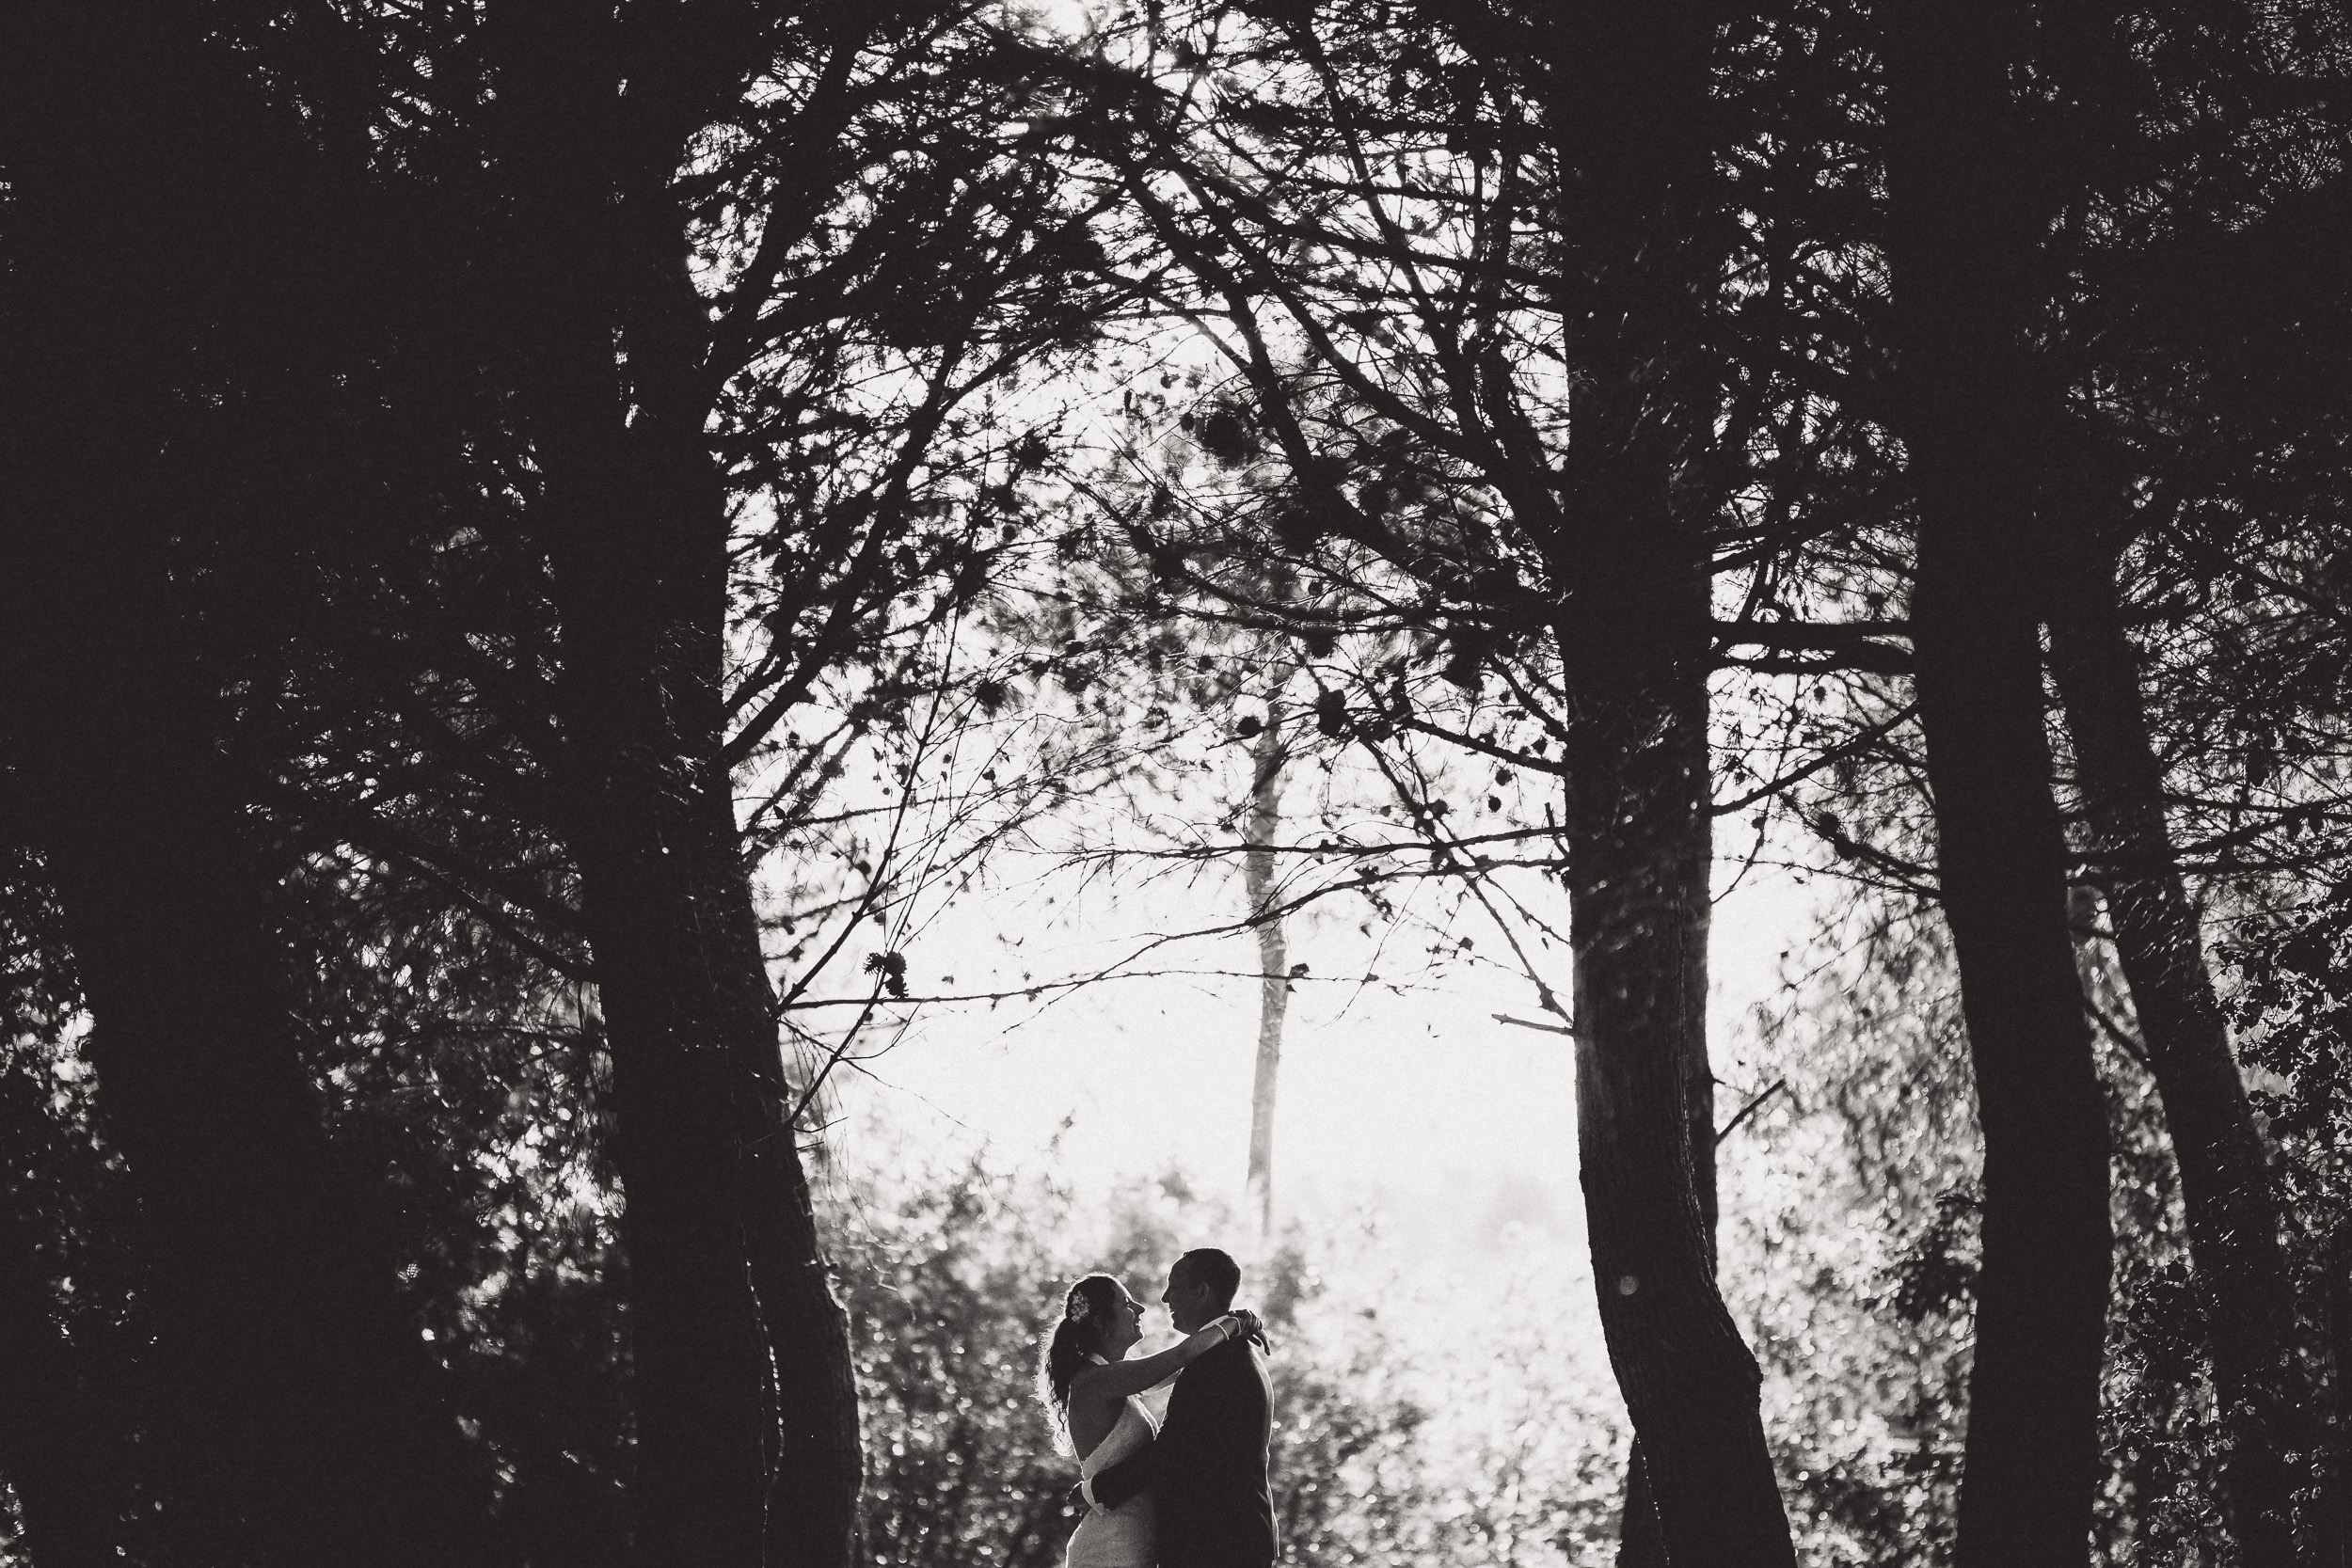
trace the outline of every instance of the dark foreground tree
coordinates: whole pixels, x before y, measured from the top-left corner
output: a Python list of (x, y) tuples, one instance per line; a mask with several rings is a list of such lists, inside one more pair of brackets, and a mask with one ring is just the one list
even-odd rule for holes
[[(861, 1456), (847, 1326), (829, 1282), (801, 1146), (812, 1086), (788, 1075), (735, 790), (738, 769), (765, 761), (820, 681), (861, 658), (886, 669), (902, 652), (878, 652), (906, 605), (940, 623), (987, 581), (991, 520), (1018, 527), (1010, 496), (1031, 455), (977, 459), (954, 438), (961, 404), (1067, 336), (1078, 316), (1055, 279), (1053, 184), (1005, 160), (996, 134), (1019, 89), (989, 68), (989, 35), (964, 8), (797, 7), (746, 2), (688, 8), (632, 4), (584, 22), (554, 8), (501, 13), (446, 33), (425, 157), (467, 166), (449, 244), (482, 269), (492, 304), (469, 317), (499, 401), (456, 531), (488, 540), (481, 593), (509, 614), (482, 658), (405, 708), (417, 749), (561, 846), (577, 878), (578, 913), (613, 1063), (614, 1160), (625, 1194), (641, 1551), (647, 1560), (837, 1564), (852, 1551)], [(905, 708), (908, 688), (879, 673), (850, 729)], [(834, 758), (804, 750), (785, 771), (806, 768), (820, 786)], [(454, 645), (475, 632), (457, 595)]]
[(2255, 1120), (2206, 959), (2202, 933), (2180, 871), (2163, 805), (2163, 773), (2147, 732), (2137, 658), (2122, 623), (2113, 568), (2104, 552), (2087, 541), (2081, 568), (2069, 577), (2066, 606), (2050, 623), (2051, 665), (2062, 702), (2108, 919), (2151, 1073), (2158, 1085), (2180, 1174), (2192, 1259), (2202, 1296), (2223, 1445), (2221, 1481), (2233, 1533), (2249, 1566), (2295, 1562), (2297, 1481), (2308, 1482), (2312, 1439), (2296, 1366), (2296, 1307), (2265, 1142)]
[(316, 564), (357, 499), (334, 480), (337, 422), (364, 402), (342, 373), (373, 347), (403, 290), (363, 260), (400, 252), (288, 103), (188, 15), (136, 6), (33, 6), (11, 11), (6, 45), (8, 433), (0, 482), (13, 523), (7, 569), (5, 759), (11, 831), (39, 852), (17, 868), (54, 895), (80, 1002), (90, 1011), (105, 1127), (135, 1189), (147, 1308), (154, 1329), (151, 1457), (166, 1540), (192, 1560), (276, 1563), (489, 1560), (488, 1488), (468, 1461), (438, 1375), (397, 1307), (389, 1259), (365, 1223), (369, 1189), (333, 1160), (285, 1001), (286, 975), (263, 900), (280, 863), (255, 812), (271, 708)]
[[(389, 1299), (363, 1300), (370, 1227), (348, 1225), (296, 1043), (266, 905), (306, 845), (355, 843), (545, 962), (596, 981), (626, 1205), (638, 1552), (647, 1560), (845, 1562), (861, 1466), (847, 1329), (828, 1286), (794, 1121), (812, 1086), (788, 1081), (732, 784), (827, 676), (874, 651), (917, 594), (936, 625), (986, 578), (973, 538), (1036, 456), (977, 467), (937, 451), (963, 399), (1070, 331), (1073, 295), (1051, 281), (1050, 191), (998, 160), (982, 30), (955, 9), (897, 15), (749, 5), (628, 8), (587, 23), (556, 9), (211, 18), (169, 38), (188, 55), (93, 86), (107, 30), (136, 31), (135, 13), (42, 11), (10, 131), (12, 343), (40, 390), (9, 448), (11, 504), (55, 526), (11, 565), (11, 782), (58, 889), (127, 1157), (159, 1187), (158, 1281), (184, 1266), (197, 1293), (159, 1293), (166, 1341), (188, 1354), (178, 1493), (212, 1512), (210, 1554), (318, 1561), (331, 1528), (399, 1560), (466, 1560), (484, 1492), (426, 1464), (455, 1428), (392, 1375), (422, 1354)], [(191, 59), (278, 118), (258, 152), (218, 135), (187, 85)], [(981, 325), (1012, 277), (1032, 287), (1017, 344)], [(765, 485), (773, 524), (746, 550), (737, 500)], [(845, 729), (882, 722), (907, 696), (882, 679)], [(759, 622), (747, 665), (728, 637), (748, 579)], [(199, 271), (155, 237), (174, 226), (207, 245)], [(854, 389), (902, 373), (912, 396), (882, 406)], [(109, 264), (76, 269), (72, 245), (106, 235)], [(818, 747), (794, 759), (821, 786), (836, 755)], [(418, 308), (369, 339), (386, 300)], [(202, 110), (166, 123), (136, 105)], [(212, 1043), (167, 1052), (165, 1029)]]
[[(2122, 221), (2067, 224), (2056, 246), (2080, 277), (2051, 353), (2073, 378), (2066, 461), (2045, 488), (2046, 532), (2063, 541), (2048, 652), (2072, 748), (2084, 845), (2170, 1135), (2216, 1402), (2212, 1436), (2221, 1513), (2248, 1565), (2300, 1562), (2312, 1546), (2314, 1427), (2271, 1150), (2239, 1072), (2184, 860), (2235, 862), (2265, 903), (2333, 849), (2288, 829), (2302, 800), (2268, 832), (2218, 801), (2279, 788), (2258, 748), (2233, 752), (2223, 735), (2275, 726), (2283, 747), (2314, 756), (2339, 747), (2325, 676), (2292, 626), (2294, 586), (2339, 540), (2344, 467), (2342, 279), (2315, 261), (2318, 232), (2340, 226), (2345, 199), (2339, 129), (2304, 113), (2314, 76), (2328, 72), (2324, 12), (2296, 47), (2281, 48), (2251, 8), (2155, 12), (2167, 46), (2150, 51), (2118, 29), (2081, 25), (2052, 33), (2053, 77), (2065, 87), (2077, 210)], [(2237, 657), (2201, 651), (2279, 641), (2259, 675)], [(2218, 735), (2198, 691), (2238, 691)], [(2229, 570), (2244, 574), (2228, 594), (2207, 585)]]
[[(60, 1253), (56, 1234), (64, 1211), (58, 1144), (48, 1104), (50, 1086), (11, 1063), (0, 1069), (0, 1146), (10, 1164), (6, 1195), (0, 1201), (0, 1472), (13, 1492), (24, 1540), (40, 1568), (92, 1568), (115, 1562), (130, 1496), (121, 1433), (105, 1419), (106, 1402), (92, 1389), (85, 1347), (76, 1344), (57, 1308), (53, 1283)], [(0, 1031), (16, 1037), (55, 1021), (46, 1008), (26, 1006), (19, 986), (9, 982), (0, 996)], [(13, 926), (25, 910), (21, 903), (2, 917)]]
[(2081, 1563), (2089, 1548), (2109, 1258), (2106, 1122), (2067, 920), (2067, 849), (2052, 792), (2042, 684), (2035, 481), (2053, 397), (2027, 356), (2048, 198), (2010, 81), (2030, 42), (2026, 11), (1928, 3), (1887, 13), (1888, 251), (1894, 301), (1899, 430), (1908, 452), (1917, 535), (1912, 629), (1943, 906), (1957, 953), (1984, 1142), (1982, 1246), (1957, 1560), (1963, 1565)]
[(484, 40), (502, 90), (477, 105), (515, 223), (506, 232), (517, 342), (506, 365), (543, 483), (523, 523), (545, 560), (561, 655), (549, 712), (562, 739), (545, 768), (562, 808), (553, 827), (579, 867), (580, 911), (612, 1054), (613, 1157), (625, 1192), (641, 1560), (735, 1564), (845, 1562), (853, 1530), (859, 1470), (853, 1386), (844, 1325), (818, 1243), (723, 750), (728, 498), (703, 433), (719, 387), (702, 364), (711, 328), (690, 275), (691, 235), (676, 179), (693, 138), (728, 114), (784, 41), (783, 17), (751, 6), (493, 25)]

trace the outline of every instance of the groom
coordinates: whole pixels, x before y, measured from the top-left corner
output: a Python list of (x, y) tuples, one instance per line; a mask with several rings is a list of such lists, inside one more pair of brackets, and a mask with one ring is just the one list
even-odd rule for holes
[[(1152, 1495), (1160, 1568), (1269, 1568), (1278, 1554), (1267, 1470), (1270, 1444), (1270, 1385), (1263, 1362), (1248, 1340), (1234, 1339), (1202, 1354), (1178, 1376), (1157, 1440), (1132, 1458), (1101, 1470), (1079, 1489), (1089, 1503), (1108, 1510), (1148, 1488)], [(1171, 1266), (1162, 1298), (1177, 1329), (1190, 1334), (1230, 1309), (1239, 1281), (1239, 1268), (1225, 1251), (1205, 1247), (1185, 1253)]]

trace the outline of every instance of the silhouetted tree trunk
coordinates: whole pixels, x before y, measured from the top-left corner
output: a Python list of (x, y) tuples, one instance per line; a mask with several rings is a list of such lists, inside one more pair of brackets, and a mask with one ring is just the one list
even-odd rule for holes
[(632, 779), (618, 768), (604, 778), (616, 808), (585, 823), (575, 841), (603, 1012), (614, 1060), (615, 1160), (625, 1185), (624, 1234), (629, 1252), (633, 1371), (644, 1560), (833, 1564), (847, 1560), (861, 1468), (846, 1321), (831, 1291), (789, 1111), (773, 1012), (724, 781), (691, 776), (682, 798), (653, 799), (673, 782)]
[(1252, 791), (1246, 815), (1244, 884), (1260, 954), (1261, 1014), (1253, 1080), (1247, 1187), (1256, 1209), (1262, 1236), (1272, 1233), (1274, 1121), (1284, 1024), (1291, 986), (1285, 926), (1279, 915), (1268, 915), (1276, 879), (1271, 846), (1279, 828), (1286, 747), (1282, 737), (1281, 699), (1292, 671), (1286, 667), (1270, 690), (1264, 725), (1252, 743)]
[[(1793, 1548), (1760, 1418), (1760, 1373), (1717, 1289), (1712, 1259), (1711, 1107), (1705, 1029), (1712, 834), (1708, 740), (1716, 415), (1724, 386), (1713, 335), (1733, 226), (1717, 184), (1720, 120), (1709, 99), (1716, 31), (1728, 12), (1692, 1), (1634, 7), (1433, 4), (1419, 12), (1474, 56), (1462, 87), (1530, 103), (1539, 113), (1547, 240), (1533, 308), (1560, 321), (1568, 417), (1520, 401), (1512, 356), (1479, 331), (1417, 361), (1410, 375), (1509, 510), (1510, 531), (1540, 559), (1539, 586), (1522, 587), (1518, 568), (1469, 571), (1385, 529), (1379, 505), (1315, 492), (1324, 457), (1292, 408), (1297, 388), (1262, 353), (1247, 373), (1300, 488), (1446, 605), (1447, 678), (1473, 687), (1495, 647), (1556, 648), (1561, 670), (1552, 729), (1565, 784), (1559, 832), (1571, 907), (1579, 1154), (1602, 1327), (1642, 1452), (1652, 1514), (1677, 1568), (1792, 1563)], [(1218, 223), (1212, 242), (1174, 247), (1242, 320), (1255, 312), (1216, 261), (1237, 226)], [(1292, 233), (1278, 224), (1280, 244), (1260, 242), (1249, 277), (1284, 276)], [(1304, 57), (1339, 74), (1304, 13), (1282, 13)], [(1450, 304), (1423, 318), (1441, 339), (1466, 331)], [(1353, 198), (1386, 209), (1384, 177), (1366, 172)], [(1277, 281), (1285, 311), (1303, 320), (1320, 307)], [(1137, 200), (1156, 225), (1182, 225), (1145, 190)]]
[(1705, 574), (1692, 562), (1665, 561), (1627, 538), (1634, 579), (1615, 582), (1562, 639), (1576, 654), (1570, 696), (1578, 718), (1566, 745), (1568, 872), (1574, 960), (1580, 1159), (1604, 1332), (1638, 1439), (1640, 1478), (1629, 1490), (1629, 1509), (1646, 1483), (1667, 1559), (1677, 1565), (1794, 1560), (1758, 1408), (1759, 1372), (1715, 1286), (1709, 1217), (1697, 1167), (1712, 1164), (1711, 1141), (1694, 1147), (1693, 1078), (1703, 1070), (1711, 841), (1706, 721)]
[(531, 147), (524, 176), (536, 210), (538, 348), (531, 377), (547, 491), (535, 526), (548, 546), (561, 626), (564, 834), (580, 871), (582, 908), (613, 1065), (614, 1155), (626, 1199), (640, 1562), (839, 1568), (850, 1561), (862, 1465), (847, 1320), (832, 1292), (790, 1117), (792, 1102), (723, 752), (728, 505), (703, 428), (718, 385), (707, 370), (708, 315), (690, 278), (688, 217), (670, 184), (687, 135), (729, 103), (758, 59), (755, 38), (716, 24), (646, 33), (627, 49), (633, 116), (614, 108), (606, 55), (534, 68), (530, 100), (507, 99)]
[(2318, 1465), (2313, 1560), (2318, 1568), (2340, 1568), (2352, 1560), (2352, 1226), (2339, 1223), (2323, 1243), (2318, 1309), (2328, 1395), (2316, 1417), (2323, 1430), (2323, 1447)]
[(92, 1031), (98, 1109), (139, 1205), (140, 1287), (156, 1338), (148, 1375), (163, 1530), (186, 1560), (265, 1565), (493, 1561), (486, 1481), (473, 1474), (434, 1364), (399, 1305), (389, 1251), (376, 1247), (366, 1182), (333, 1160), (287, 999), (252, 792), (298, 604), (254, 585), (302, 583), (283, 527), (308, 477), (329, 464), (301, 412), (323, 385), (316, 347), (344, 327), (308, 312), (301, 238), (346, 208), (297, 126), (203, 20), (163, 7), (77, 3), (11, 7), (0, 43), (0, 156), (9, 175), (0, 454), (10, 554), (0, 578), (0, 736), (21, 830), (40, 849)]
[[(465, 1458), (453, 1414), (433, 1392), (438, 1373), (397, 1304), (389, 1258), (376, 1254), (363, 1199), (329, 1155), (319, 1101), (299, 1054), (263, 911), (262, 875), (239, 809), (210, 773), (209, 736), (157, 746), (173, 721), (117, 687), (66, 697), (119, 740), (46, 728), (36, 738), (79, 742), (74, 766), (47, 780), (38, 824), (85, 998), (95, 1020), (91, 1049), (108, 1136), (124, 1156), (140, 1200), (140, 1246), (157, 1336), (158, 1449), (169, 1533), (199, 1560), (265, 1563), (489, 1561), (488, 1493)], [(123, 643), (140, 641), (127, 626), (105, 623)]]
[(1935, 815), (1943, 903), (1958, 958), (1984, 1140), (1982, 1247), (1956, 1561), (1963, 1568), (2081, 1563), (2089, 1552), (2109, 1254), (2106, 1123), (2067, 920), (2066, 847), (2051, 788), (2035, 593), (2045, 579), (2033, 515), (2040, 399), (2022, 337), (2032, 312), (2042, 236), (2035, 173), (2009, 85), (2024, 26), (2018, 9), (1926, 0), (1889, 13), (1889, 226), (1902, 423), (1917, 515), (1916, 582), (1912, 610), (1918, 705)]
[[(1708, 1264), (1711, 1272), (1718, 1264), (1719, 1190), (1715, 1151), (1717, 1137), (1713, 1099), (1714, 1082), (1705, 1037), (1705, 968), (1695, 976), (1700, 990), (1689, 1025), (1689, 1049), (1694, 1053), (1686, 1068), (1686, 1091), (1694, 1188), (1707, 1232)], [(1664, 1568), (1669, 1560), (1639, 1439), (1629, 1450), (1616, 1563), (1619, 1568)]]
[(2050, 622), (2051, 663), (2074, 743), (2080, 786), (2118, 955), (2162, 1102), (2181, 1178), (2192, 1260), (2205, 1307), (2223, 1443), (2222, 1501), (2247, 1568), (2272, 1568), (2296, 1560), (2295, 1488), (2307, 1479), (2315, 1433), (2299, 1395), (2294, 1354), (2296, 1308), (2265, 1142), (2255, 1122), (2206, 961), (2199, 922), (2179, 871), (2164, 810), (2162, 769), (2150, 742), (2136, 656), (2120, 619), (2113, 562), (2087, 544), (2062, 610)]
[(1619, 1568), (1661, 1568), (1667, 1561), (1664, 1543), (1638, 1438), (1629, 1447), (1623, 1496), (1618, 1550), (1615, 1560)]
[(583, 910), (614, 1067), (615, 1161), (625, 1188), (644, 1560), (838, 1565), (848, 1560), (861, 1469), (846, 1321), (831, 1292), (793, 1129), (773, 1006), (720, 746), (726, 511), (699, 428), (650, 419), (628, 430), (610, 405), (580, 427), (589, 439), (549, 447), (557, 576), (564, 626), (570, 844), (581, 871)]
[[(1667, 1559), (1679, 1567), (1792, 1562), (1792, 1545), (1759, 1416), (1760, 1372), (1722, 1300), (1713, 1274), (1711, 1095), (1705, 1025), (1712, 834), (1707, 726), (1709, 657), (1708, 504), (1692, 480), (1709, 441), (1719, 384), (1707, 333), (1721, 254), (1708, 83), (1722, 8), (1678, 4), (1531, 11), (1528, 41), (1557, 166), (1561, 286), (1572, 430), (1560, 477), (1552, 569), (1569, 588), (1554, 626), (1564, 678), (1565, 839), (1573, 942), (1580, 1160), (1604, 1334), (1639, 1444), (1626, 1528), (1640, 1542), (1645, 1487)], [(1480, 39), (1465, 28), (1473, 47), (1505, 47), (1506, 32)]]

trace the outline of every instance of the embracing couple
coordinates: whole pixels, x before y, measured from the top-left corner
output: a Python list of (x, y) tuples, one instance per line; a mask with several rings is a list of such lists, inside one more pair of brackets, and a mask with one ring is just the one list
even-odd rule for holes
[[(1041, 1378), (1042, 1395), (1082, 1466), (1078, 1498), (1088, 1511), (1068, 1544), (1067, 1568), (1269, 1568), (1277, 1550), (1267, 1471), (1271, 1430), (1269, 1380), (1253, 1342), (1264, 1344), (1255, 1314), (1231, 1310), (1240, 1271), (1228, 1254), (1213, 1248), (1187, 1252), (1170, 1267), (1162, 1298), (1185, 1340), (1149, 1358), (1125, 1359), (1142, 1336), (1143, 1307), (1114, 1276), (1092, 1274), (1071, 1286), (1047, 1345)], [(1174, 1376), (1164, 1423), (1155, 1423), (1138, 1395)]]

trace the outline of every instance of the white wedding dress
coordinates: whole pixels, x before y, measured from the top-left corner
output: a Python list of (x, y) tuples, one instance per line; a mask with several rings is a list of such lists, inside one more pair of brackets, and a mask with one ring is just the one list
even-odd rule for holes
[[(1069, 1541), (1065, 1561), (1066, 1568), (1156, 1568), (1155, 1524), (1150, 1494), (1145, 1490), (1111, 1511), (1089, 1510)], [(1130, 1395), (1111, 1431), (1081, 1460), (1081, 1476), (1088, 1479), (1140, 1450), (1156, 1437), (1156, 1424), (1141, 1399)]]

